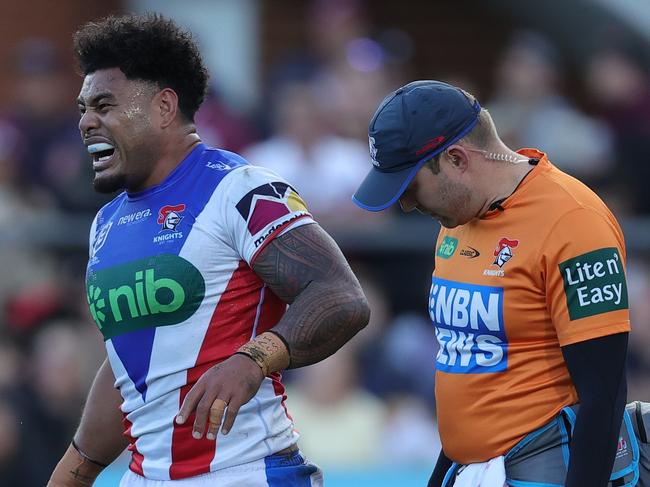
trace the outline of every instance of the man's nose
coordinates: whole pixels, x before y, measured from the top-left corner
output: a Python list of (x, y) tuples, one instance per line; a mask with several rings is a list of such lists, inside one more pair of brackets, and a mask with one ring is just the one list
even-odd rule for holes
[(95, 113), (90, 110), (86, 110), (81, 116), (79, 123), (79, 129), (83, 138), (87, 134), (94, 129), (98, 128), (99, 124), (99, 120)]

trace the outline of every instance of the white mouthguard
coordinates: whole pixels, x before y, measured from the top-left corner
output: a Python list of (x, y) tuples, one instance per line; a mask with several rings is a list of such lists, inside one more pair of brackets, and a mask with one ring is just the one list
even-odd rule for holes
[(115, 147), (110, 144), (106, 143), (94, 143), (96, 144), (92, 144), (87, 147), (88, 152), (91, 154), (112, 149)]

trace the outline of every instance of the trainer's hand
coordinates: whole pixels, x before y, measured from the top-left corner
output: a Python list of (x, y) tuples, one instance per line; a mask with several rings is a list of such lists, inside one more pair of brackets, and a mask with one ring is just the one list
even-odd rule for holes
[(223, 434), (227, 434), (232, 427), (240, 407), (251, 399), (257, 392), (264, 378), (261, 368), (252, 360), (245, 355), (235, 354), (223, 362), (214, 366), (204, 373), (188, 393), (184, 400), (176, 419), (177, 424), (184, 424), (195, 409), (196, 413), (192, 434), (195, 439), (201, 439), (205, 432), (207, 423), (207, 439), (212, 440), (216, 438), (225, 410), (225, 417), (221, 430)]

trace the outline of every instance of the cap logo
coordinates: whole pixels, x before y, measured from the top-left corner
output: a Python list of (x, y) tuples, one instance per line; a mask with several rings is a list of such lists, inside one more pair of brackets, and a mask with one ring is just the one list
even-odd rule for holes
[(374, 166), (379, 167), (380, 165), (376, 158), (377, 153), (377, 149), (375, 145), (375, 141), (374, 137), (370, 136), (369, 137), (369, 147), (371, 159)]
[(416, 151), (416, 155), (421, 155), (435, 148), (441, 144), (445, 139), (445, 137), (443, 136), (439, 136), (426, 142), (420, 149)]

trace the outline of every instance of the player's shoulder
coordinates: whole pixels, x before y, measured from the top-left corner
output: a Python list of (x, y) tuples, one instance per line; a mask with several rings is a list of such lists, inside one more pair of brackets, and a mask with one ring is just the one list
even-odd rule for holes
[(250, 192), (256, 192), (262, 194), (274, 195), (280, 192), (284, 193), (291, 186), (284, 178), (274, 171), (265, 167), (249, 164), (245, 164), (234, 169), (223, 179), (224, 186), (223, 190), (231, 196), (246, 194)]
[(258, 199), (266, 200), (270, 206), (275, 201), (294, 203), (300, 208), (306, 207), (296, 190), (282, 177), (272, 170), (268, 168), (251, 164), (244, 158), (238, 154), (220, 149), (209, 149), (204, 154), (201, 160), (206, 162), (203, 166), (211, 171), (222, 171), (223, 174), (218, 185), (214, 188), (213, 197), (213, 203), (221, 207), (237, 209), (240, 213), (253, 206)]
[(219, 185), (233, 189), (233, 187), (248, 186), (261, 182), (282, 179), (275, 173), (269, 169), (251, 164), (247, 159), (236, 153), (222, 149), (215, 148), (206, 146), (203, 151), (200, 157), (198, 166), (201, 172), (201, 176), (210, 179), (209, 175), (211, 174), (224, 181)]

